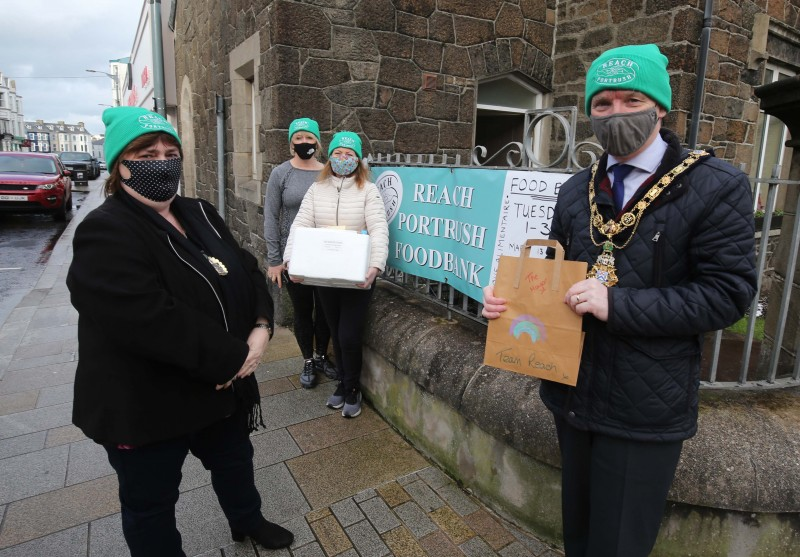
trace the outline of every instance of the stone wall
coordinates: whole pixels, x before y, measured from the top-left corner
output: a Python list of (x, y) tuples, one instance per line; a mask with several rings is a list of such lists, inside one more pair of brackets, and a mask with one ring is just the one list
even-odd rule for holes
[[(553, 72), (551, 57), (555, 32), (555, 0), (482, 1), (462, 0), (253, 0), (199, 0), (182, 4), (176, 19), (176, 71), (179, 82), (187, 75), (191, 84), (197, 168), (196, 191), (198, 196), (216, 202), (216, 153), (214, 94), (226, 97), (226, 216), (237, 238), (261, 257), (265, 249), (261, 234), (263, 186), (259, 192), (245, 191), (238, 185), (250, 178), (239, 176), (248, 156), (234, 143), (244, 144), (241, 129), (250, 125), (236, 100), (229, 63), (231, 53), (258, 33), (260, 53), (253, 61), (260, 122), (257, 134), (261, 168), (258, 174), (266, 180), (272, 168), (288, 158), (287, 131), (291, 119), (308, 115), (319, 121), (325, 144), (336, 130), (348, 129), (360, 133), (365, 152), (459, 154), (466, 160), (473, 145), (476, 86), (479, 80), (513, 72), (544, 90), (550, 90)], [(242, 83), (241, 75), (233, 75), (233, 82)]]
[[(664, 122), (685, 141), (689, 131), (695, 88), (705, 1), (647, 0), (575, 0), (558, 3), (556, 42), (554, 56), (554, 106), (577, 105), (583, 110), (585, 71), (595, 57), (608, 48), (624, 44), (657, 43), (668, 58), (673, 92), (673, 109)], [(800, 23), (800, 8), (795, 2), (770, 0), (716, 0), (714, 4), (702, 115), (698, 132), (698, 146), (712, 146), (718, 156), (737, 165), (744, 163), (750, 165), (757, 137), (758, 101), (754, 94), (754, 87), (762, 84), (765, 63), (768, 56), (773, 62), (796, 63), (799, 50), (781, 38)], [(588, 119), (582, 118), (577, 135), (578, 139), (591, 136)]]

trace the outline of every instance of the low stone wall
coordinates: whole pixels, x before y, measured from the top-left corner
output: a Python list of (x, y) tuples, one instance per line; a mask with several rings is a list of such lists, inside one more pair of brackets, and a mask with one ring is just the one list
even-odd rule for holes
[[(420, 450), (500, 514), (556, 545), (561, 545), (560, 461), (552, 418), (538, 397), (539, 380), (482, 365), (486, 327), (466, 319), (446, 320), (440, 307), (382, 281), (371, 304), (364, 349), (363, 389), (373, 406)], [(654, 556), (797, 556), (800, 537), (800, 388), (757, 391), (701, 391), (700, 433), (685, 445)]]

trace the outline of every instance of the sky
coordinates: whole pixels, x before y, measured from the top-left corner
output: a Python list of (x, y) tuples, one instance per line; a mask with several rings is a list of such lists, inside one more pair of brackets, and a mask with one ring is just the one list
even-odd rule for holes
[(22, 97), (24, 121), (43, 120), (47, 122), (63, 121), (69, 124), (84, 123), (88, 132), (92, 134), (105, 133), (101, 118), (104, 105), (112, 105), (112, 79), (102, 74), (87, 73), (86, 68), (110, 73), (109, 60), (130, 56), (144, 0), (0, 0), (0, 18), (3, 22), (0, 34), (0, 71), (5, 76), (16, 80), (16, 93)]

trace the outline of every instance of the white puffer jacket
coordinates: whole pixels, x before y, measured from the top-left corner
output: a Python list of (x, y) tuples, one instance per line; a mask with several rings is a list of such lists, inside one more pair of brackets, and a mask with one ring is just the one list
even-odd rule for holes
[(296, 217), (292, 224), (284, 254), (285, 258), (292, 253), (293, 242), (295, 229), (299, 227), (344, 227), (349, 230), (361, 231), (366, 229), (370, 237), (371, 252), (370, 257), (370, 266), (384, 271), (387, 259), (389, 236), (385, 208), (380, 192), (374, 183), (367, 182), (362, 188), (358, 188), (353, 178), (332, 177), (320, 182), (313, 183), (304, 197)]

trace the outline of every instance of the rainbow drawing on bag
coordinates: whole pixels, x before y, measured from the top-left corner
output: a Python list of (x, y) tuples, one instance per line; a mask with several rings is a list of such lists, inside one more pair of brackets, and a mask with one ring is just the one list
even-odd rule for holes
[(519, 339), (524, 333), (530, 336), (532, 343), (542, 340), (546, 340), (546, 333), (544, 325), (540, 319), (527, 314), (519, 316), (512, 321), (509, 332), (515, 339)]

